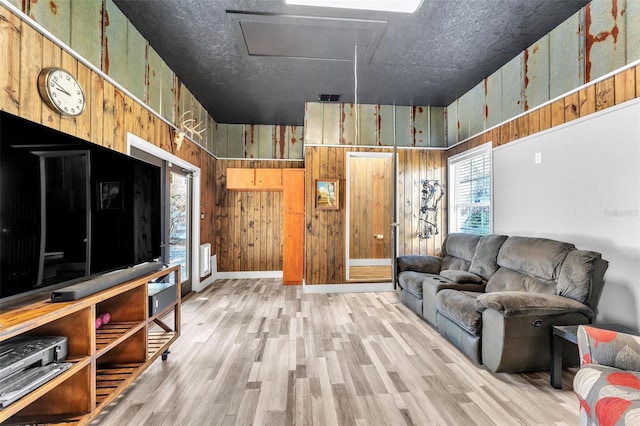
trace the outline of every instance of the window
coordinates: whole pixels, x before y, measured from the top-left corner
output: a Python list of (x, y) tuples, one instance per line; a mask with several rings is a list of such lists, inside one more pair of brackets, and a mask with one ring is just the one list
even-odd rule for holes
[(449, 232), (458, 232), (478, 234), (487, 234), (491, 232), (491, 142), (450, 158), (448, 163), (449, 169)]

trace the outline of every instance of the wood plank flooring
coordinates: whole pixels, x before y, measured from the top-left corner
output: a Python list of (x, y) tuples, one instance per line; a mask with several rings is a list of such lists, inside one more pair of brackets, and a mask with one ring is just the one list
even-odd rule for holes
[(571, 389), (572, 371), (563, 371), (564, 390), (553, 389), (549, 384), (549, 373), (495, 374), (474, 364), (433, 329), (400, 303), (396, 292), (314, 295), (303, 294), (301, 286), (282, 286), (281, 280), (261, 279), (257, 280), (219, 280), (184, 303), (182, 311), (182, 335), (172, 347), (167, 362), (157, 361), (95, 421), (101, 425), (454, 425), (572, 425), (578, 424), (578, 402)]

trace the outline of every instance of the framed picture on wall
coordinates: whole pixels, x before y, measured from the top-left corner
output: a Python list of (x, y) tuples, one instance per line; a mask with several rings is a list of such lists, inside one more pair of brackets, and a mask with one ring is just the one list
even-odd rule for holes
[(108, 182), (98, 182), (98, 210), (122, 210), (123, 208), (122, 190), (120, 181), (112, 181)]
[(339, 179), (316, 179), (316, 209), (333, 210), (339, 210)]

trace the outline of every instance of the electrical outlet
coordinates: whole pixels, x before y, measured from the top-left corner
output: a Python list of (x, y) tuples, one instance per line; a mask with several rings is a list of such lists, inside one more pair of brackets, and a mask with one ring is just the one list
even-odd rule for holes
[(542, 152), (536, 152), (535, 155), (535, 164), (540, 164), (542, 162), (541, 153)]

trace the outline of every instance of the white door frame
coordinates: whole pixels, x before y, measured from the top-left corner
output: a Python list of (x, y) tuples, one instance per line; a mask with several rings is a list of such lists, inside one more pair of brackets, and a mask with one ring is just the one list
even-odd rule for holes
[(137, 148), (161, 159), (169, 162), (193, 173), (192, 186), (192, 204), (191, 209), (192, 215), (191, 219), (193, 232), (192, 233), (191, 262), (191, 281), (192, 290), (197, 292), (202, 290), (200, 279), (199, 251), (200, 241), (200, 186), (201, 172), (200, 168), (190, 163), (131, 133), (127, 133), (127, 154), (130, 155), (131, 147)]

